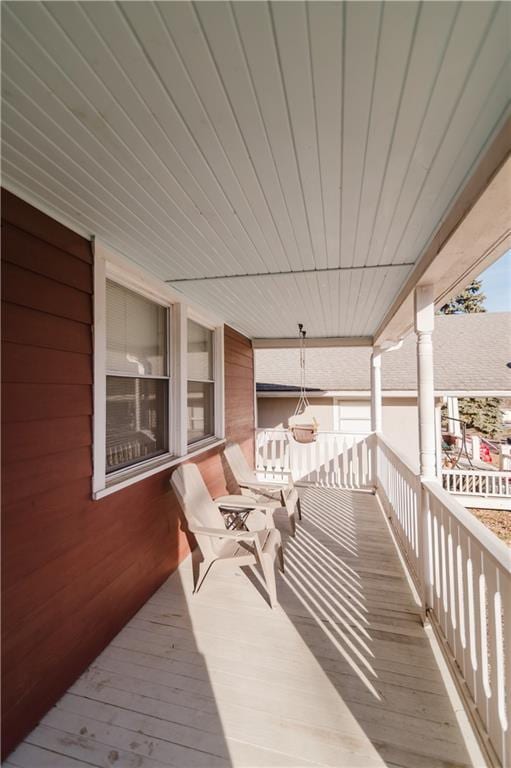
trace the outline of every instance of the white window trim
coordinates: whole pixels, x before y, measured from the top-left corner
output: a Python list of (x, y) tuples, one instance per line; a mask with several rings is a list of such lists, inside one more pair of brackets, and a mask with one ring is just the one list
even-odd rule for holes
[[(94, 317), (93, 334), (94, 356), (93, 417), (93, 466), (92, 493), (93, 499), (99, 499), (218, 446), (225, 442), (223, 324), (203, 310), (187, 305), (179, 294), (96, 241), (94, 251)], [(170, 344), (169, 449), (167, 453), (106, 475), (106, 282), (108, 278), (170, 309)], [(187, 444), (187, 322), (189, 317), (214, 331), (215, 423), (215, 435), (196, 443)]]
[[(219, 326), (214, 324), (203, 314), (199, 312), (194, 308), (187, 307), (187, 320), (191, 320), (213, 332), (213, 366), (214, 402), (214, 435), (220, 439), (225, 439), (224, 391), (224, 330), (223, 325)], [(187, 445), (189, 451), (197, 449), (211, 441), (211, 435)], [(187, 356), (182, 365), (182, 369), (185, 373), (185, 388), (186, 394), (188, 385), (187, 366)], [(186, 432), (185, 438), (187, 441), (187, 424), (185, 424)], [(184, 348), (187, 349), (187, 343)]]

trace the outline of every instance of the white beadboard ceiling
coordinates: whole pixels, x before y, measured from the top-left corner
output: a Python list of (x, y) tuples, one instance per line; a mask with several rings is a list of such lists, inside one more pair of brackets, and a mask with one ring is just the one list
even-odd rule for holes
[(251, 337), (295, 336), (297, 322), (303, 322), (310, 336), (371, 336), (484, 150), (505, 119), (509, 105), (511, 4), (487, 2), (352, 2), (198, 2), (2, 2), (3, 73), (3, 185), (107, 243)]

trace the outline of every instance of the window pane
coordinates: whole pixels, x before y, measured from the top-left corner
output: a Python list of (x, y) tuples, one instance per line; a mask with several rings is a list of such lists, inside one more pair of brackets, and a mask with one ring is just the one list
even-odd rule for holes
[(210, 383), (188, 382), (188, 442), (191, 443), (214, 434), (213, 413), (213, 407), (214, 385)]
[(113, 372), (160, 376), (167, 375), (166, 350), (167, 309), (115, 283), (107, 280), (106, 299), (107, 341), (106, 363), (108, 372)]
[(189, 319), (188, 324), (188, 379), (195, 380), (213, 380), (213, 332)]
[(106, 429), (106, 472), (139, 462), (168, 450), (167, 424), (168, 394), (168, 381), (111, 376), (107, 376)]

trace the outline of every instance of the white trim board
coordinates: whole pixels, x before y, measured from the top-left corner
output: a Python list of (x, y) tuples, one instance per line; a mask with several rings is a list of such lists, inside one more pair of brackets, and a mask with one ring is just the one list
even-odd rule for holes
[[(338, 347), (369, 347), (373, 345), (373, 338), (370, 336), (362, 337), (307, 337), (306, 342), (306, 347), (317, 347), (321, 348)], [(252, 341), (254, 349), (293, 348), (299, 348), (302, 341), (298, 338), (254, 338)]]
[(203, 442), (200, 446), (184, 455), (177, 457), (172, 457), (162, 461), (160, 456), (156, 458), (146, 469), (134, 475), (130, 476), (111, 485), (105, 487), (93, 493), (93, 499), (98, 500), (149, 477), (156, 474), (178, 465), (188, 460), (196, 457), (208, 451), (221, 446), (225, 444), (225, 439), (214, 439), (207, 442)]
[[(490, 391), (460, 390), (438, 390), (434, 392), (436, 398), (451, 397), (471, 397), (475, 398), (490, 397), (506, 398), (511, 397), (511, 390), (502, 391), (496, 390)], [(338, 398), (361, 399), (370, 398), (371, 394), (370, 390), (323, 390), (317, 391), (307, 390), (307, 394), (309, 398), (330, 398), (334, 397)], [(296, 399), (299, 395), (299, 390), (293, 391), (265, 391), (257, 391), (257, 398), (292, 398)], [(383, 390), (382, 395), (383, 398), (402, 398), (417, 399), (417, 392), (410, 390)]]

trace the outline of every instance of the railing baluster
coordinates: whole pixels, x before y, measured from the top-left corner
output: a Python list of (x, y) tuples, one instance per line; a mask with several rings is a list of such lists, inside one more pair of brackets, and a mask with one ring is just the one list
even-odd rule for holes
[(502, 624), (503, 619), (502, 615), (501, 598), (499, 592), (497, 571), (490, 559), (485, 558), (483, 566), (486, 580), (488, 604), (487, 626), (489, 679), (489, 684), (491, 695), (489, 699), (488, 730), (492, 740), (499, 741), (501, 729), (499, 706), (504, 683), (503, 676), (503, 663)]
[(471, 538), (471, 557), (473, 572), (474, 606), (474, 635), (473, 658), (476, 668), (474, 672), (475, 681), (474, 698), (478, 711), (485, 725), (487, 724), (487, 697), (484, 687), (484, 668), (482, 654), (482, 648), (486, 646), (486, 631), (487, 633), (485, 611), (481, 610), (485, 597), (482, 588), (481, 575), (482, 577), (481, 551), (477, 543)]
[(452, 529), (452, 519), (449, 515), (446, 520), (446, 576), (448, 596), (448, 610), (446, 613), (446, 638), (454, 654), (456, 647), (456, 638), (457, 622), (456, 618), (457, 606), (455, 594), (456, 586), (455, 588), (456, 578), (454, 552), (454, 541)]

